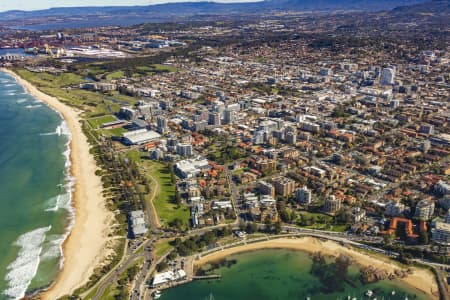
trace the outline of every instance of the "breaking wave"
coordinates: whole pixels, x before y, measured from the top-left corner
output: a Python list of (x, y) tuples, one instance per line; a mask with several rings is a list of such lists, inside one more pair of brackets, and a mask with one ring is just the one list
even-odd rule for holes
[(67, 124), (66, 121), (63, 120), (59, 126), (55, 129), (55, 131), (47, 133), (42, 133), (39, 135), (44, 136), (55, 135), (62, 136), (62, 135), (66, 136), (70, 136), (71, 134)]
[(17, 258), (7, 267), (8, 272), (4, 279), (8, 282), (8, 288), (3, 293), (8, 297), (14, 299), (19, 299), (23, 298), (28, 287), (37, 272), (39, 266), (42, 247), (46, 234), (51, 228), (51, 226), (39, 228), (21, 235), (14, 244), (20, 248)]
[(28, 105), (24, 107), (28, 109), (33, 109), (42, 107), (43, 106), (39, 104), (37, 105)]

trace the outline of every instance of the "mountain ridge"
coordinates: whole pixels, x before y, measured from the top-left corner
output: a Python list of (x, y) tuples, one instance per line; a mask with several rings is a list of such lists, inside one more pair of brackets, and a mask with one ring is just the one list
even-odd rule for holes
[[(117, 14), (126, 12), (131, 13), (177, 13), (181, 15), (189, 13), (210, 13), (245, 12), (275, 10), (378, 10), (391, 9), (398, 6), (415, 4), (425, 2), (425, 0), (319, 0), (268, 0), (264, 1), (225, 3), (211, 1), (189, 2), (180, 2), (135, 6), (92, 6), (70, 7), (58, 7), (41, 10), (33, 10), (29, 11), (15, 10), (0, 12), (0, 18), (4, 20), (10, 20), (18, 18), (35, 17), (48, 17), (57, 16), (80, 15)], [(180, 12), (184, 9), (186, 11)]]

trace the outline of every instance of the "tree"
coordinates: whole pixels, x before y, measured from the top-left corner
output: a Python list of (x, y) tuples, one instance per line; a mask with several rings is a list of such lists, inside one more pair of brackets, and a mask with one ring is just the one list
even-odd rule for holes
[(207, 232), (203, 235), (203, 239), (208, 245), (212, 243), (216, 240), (216, 237), (214, 233), (210, 231), (208, 232)]
[(245, 231), (249, 234), (251, 234), (257, 232), (258, 227), (256, 226), (258, 225), (252, 222), (248, 222), (250, 223), (247, 223), (246, 229)]
[(227, 225), (229, 226), (224, 227), (222, 231), (222, 236), (228, 236), (232, 234), (232, 229), (231, 225)]
[(421, 231), (419, 234), (419, 241), (420, 243), (425, 245), (429, 244), (429, 237), (427, 232), (425, 231)]
[(183, 221), (179, 218), (175, 218), (169, 225), (172, 227), (177, 228), (175, 229), (181, 230), (183, 225)]
[(291, 221), (291, 216), (288, 210), (287, 211), (286, 209), (281, 211), (280, 216), (281, 220), (286, 223), (290, 223), (292, 220)]
[(246, 225), (244, 221), (242, 220), (240, 220), (239, 223), (239, 229), (240, 231), (244, 231), (246, 229)]
[(161, 272), (168, 268), (168, 266), (166, 262), (164, 261), (163, 261), (156, 266), (158, 267), (156, 267), (158, 272)]
[(175, 192), (175, 205), (176, 203), (179, 207), (180, 206), (182, 202), (181, 197), (178, 191), (178, 189), (176, 189)]
[(274, 225), (274, 233), (277, 234), (281, 233), (282, 229), (282, 225), (280, 221), (277, 221)]
[(176, 251), (172, 251), (168, 254), (167, 258), (170, 260), (174, 260), (177, 256), (177, 255)]

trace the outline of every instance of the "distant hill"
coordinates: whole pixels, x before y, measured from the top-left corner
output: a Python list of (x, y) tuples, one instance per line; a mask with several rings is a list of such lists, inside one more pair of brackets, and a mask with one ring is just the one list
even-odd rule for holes
[(179, 15), (198, 14), (214, 14), (252, 12), (257, 12), (275, 10), (362, 10), (366, 11), (371, 10), (384, 10), (391, 9), (398, 6), (409, 5), (425, 2), (427, 0), (268, 0), (264, 1), (240, 3), (195, 2), (186, 2), (159, 4), (146, 6), (116, 6), (94, 7), (60, 7), (43, 10), (29, 11), (24, 11), (16, 10), (4, 12), (0, 12), (0, 20), (7, 20), (43, 17), (84, 15), (86, 16), (95, 15), (150, 14), (175, 14)]
[(275, 12), (292, 11), (341, 11), (345, 10), (374, 11), (390, 10), (399, 6), (420, 5), (428, 0), (265, 0), (257, 2), (235, 3), (200, 2), (187, 2), (171, 3), (142, 6), (117, 6), (95, 7), (63, 7), (32, 11), (21, 11), (17, 10), (4, 12), (0, 12), (0, 26), (9, 26), (23, 28), (32, 28), (40, 30), (53, 28), (90, 27), (112, 25), (129, 25), (150, 22), (174, 22), (188, 18), (195, 19), (203, 16), (226, 15), (259, 14)]
[[(450, 0), (435, 0), (427, 2), (408, 6), (400, 6), (393, 9), (392, 12), (398, 14), (427, 14), (446, 15), (450, 15)], [(449, 22), (450, 24), (450, 19)]]

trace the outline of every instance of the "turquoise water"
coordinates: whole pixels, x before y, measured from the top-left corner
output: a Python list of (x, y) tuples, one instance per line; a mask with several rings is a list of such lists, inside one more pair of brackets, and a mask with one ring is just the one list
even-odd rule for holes
[[(224, 266), (212, 272), (222, 275), (222, 279), (214, 281), (196, 281), (170, 289), (162, 291), (161, 300), (200, 300), (213, 298), (217, 300), (267, 300), (304, 299), (308, 297), (312, 300), (353, 299), (369, 299), (364, 294), (370, 289), (375, 293), (372, 298), (382, 299), (403, 300), (406, 296), (410, 299), (428, 299), (425, 295), (411, 287), (406, 286), (397, 281), (381, 281), (374, 284), (364, 285), (359, 280), (359, 271), (357, 267), (352, 265), (348, 271), (355, 286), (344, 284), (344, 290), (339, 292), (326, 293), (323, 285), (318, 278), (314, 277), (310, 272), (312, 261), (309, 254), (298, 251), (275, 249), (271, 250), (261, 250), (233, 255), (226, 259), (231, 260), (235, 259), (237, 263), (230, 266)], [(396, 295), (391, 295), (394, 290)]]
[(61, 265), (61, 243), (65, 239), (67, 229), (71, 225), (70, 194), (71, 185), (67, 170), (69, 166), (67, 145), (69, 137), (65, 124), (58, 114), (32, 97), (8, 75), (0, 72), (0, 218), (0, 299), (15, 299), (23, 297), (24, 293), (47, 286), (55, 277)]

